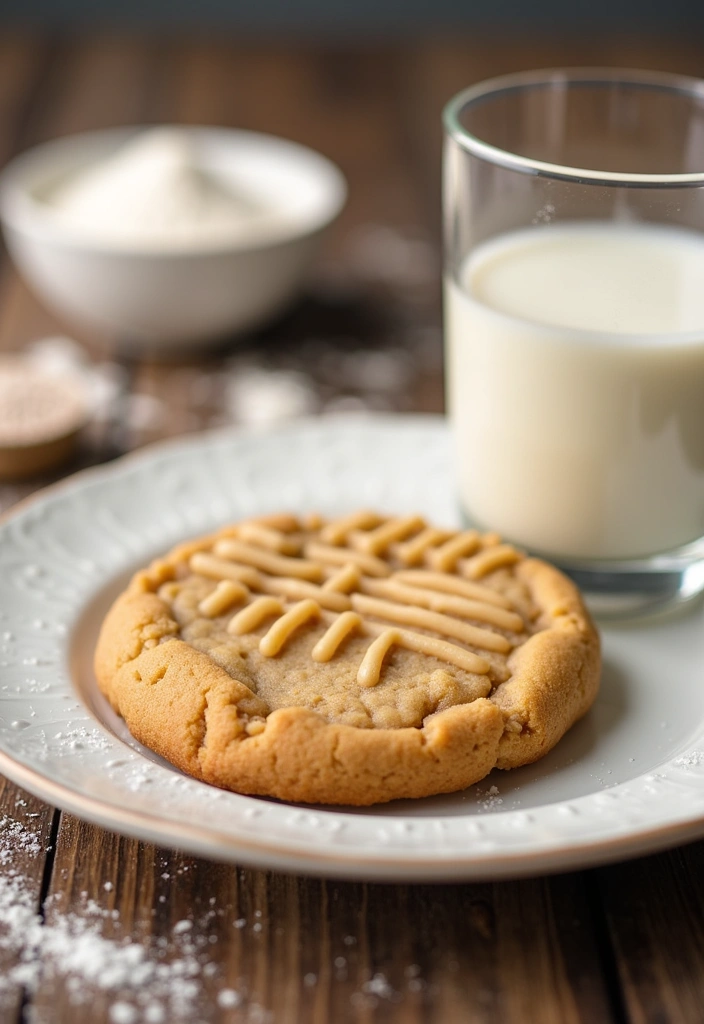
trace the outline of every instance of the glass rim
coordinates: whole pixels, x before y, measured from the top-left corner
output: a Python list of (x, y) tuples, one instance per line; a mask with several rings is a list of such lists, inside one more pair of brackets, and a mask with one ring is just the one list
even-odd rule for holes
[(571, 68), (552, 68), (509, 74), (481, 81), (459, 92), (443, 108), (443, 121), (446, 135), (467, 152), (487, 161), (517, 172), (583, 184), (653, 188), (667, 188), (704, 186), (704, 169), (700, 172), (665, 174), (653, 174), (601, 171), (558, 164), (532, 159), (490, 144), (465, 129), (460, 122), (461, 112), (469, 105), (479, 100), (504, 93), (540, 87), (620, 84), (673, 93), (700, 99), (704, 108), (704, 80), (672, 73), (619, 68), (575, 67)]

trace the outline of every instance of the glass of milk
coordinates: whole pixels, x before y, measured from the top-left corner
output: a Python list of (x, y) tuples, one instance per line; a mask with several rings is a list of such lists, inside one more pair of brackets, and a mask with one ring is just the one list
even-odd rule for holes
[(481, 83), (456, 96), (445, 109), (444, 195), (446, 386), (456, 459), (459, 497), (466, 520), (558, 563), (584, 586), (597, 613), (639, 613), (669, 602), (685, 601), (704, 589), (704, 82), (656, 73), (576, 69), (522, 73)]

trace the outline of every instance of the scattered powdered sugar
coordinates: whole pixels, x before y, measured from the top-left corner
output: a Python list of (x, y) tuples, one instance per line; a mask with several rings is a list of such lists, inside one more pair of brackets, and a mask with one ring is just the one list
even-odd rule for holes
[(117, 1002), (112, 1005), (109, 1012), (109, 1018), (112, 1024), (136, 1024), (138, 1017), (136, 1009), (130, 1004), (123, 1002)]
[(704, 751), (695, 750), (690, 752), (675, 759), (673, 763), (675, 766), (683, 768), (692, 768), (704, 766)]
[(72, 753), (79, 750), (100, 751), (112, 749), (112, 744), (105, 732), (96, 727), (77, 726), (55, 734), (54, 738), (60, 741), (57, 749), (62, 755)]
[[(39, 840), (21, 823), (5, 817), (0, 820), (0, 950), (11, 962), (0, 976), (0, 1010), (17, 987), (24, 987), (30, 995), (39, 990), (40, 982), (59, 976), (64, 977), (69, 1000), (76, 1006), (90, 1002), (96, 989), (115, 997), (109, 1009), (110, 1024), (160, 1024), (167, 1021), (191, 1021), (198, 1018), (198, 1009), (205, 997), (201, 978), (216, 974), (218, 969), (201, 951), (213, 938), (195, 933), (194, 922), (184, 918), (171, 929), (170, 941), (155, 939), (137, 942), (128, 938), (110, 938), (103, 935), (104, 927), (119, 928), (119, 911), (106, 908), (84, 895), (80, 912), (61, 913), (59, 896), (49, 897), (44, 904), (45, 920), (37, 911), (35, 886), (12, 866), (19, 852), (34, 857), (43, 852)], [(221, 1007), (236, 1007), (244, 998), (233, 988), (222, 988), (215, 998)], [(113, 884), (105, 882), (103, 889), (110, 891)], [(41, 1021), (34, 1010), (31, 1020)]]
[[(19, 851), (32, 856), (37, 856), (41, 853), (42, 847), (35, 835), (30, 832), (19, 822), (5, 816), (0, 819), (0, 866), (4, 867), (15, 862)], [(20, 801), (16, 801), (16, 806), (20, 806)], [(26, 802), (22, 801), (22, 805), (26, 807)]]
[[(105, 730), (97, 726), (70, 723), (56, 731), (46, 729), (26, 720), (18, 720), (10, 726), (20, 735), (16, 744), (21, 745), (22, 751), (42, 761), (49, 761), (53, 758), (75, 758), (84, 754), (97, 753), (113, 750), (113, 741)], [(41, 683), (32, 679), (27, 679), (22, 687), (16, 687), (17, 691), (26, 694), (42, 693), (50, 688), (50, 682)], [(5, 691), (7, 687), (0, 687), (0, 692)]]
[(155, 396), (143, 393), (127, 394), (127, 377), (124, 368), (113, 362), (96, 363), (90, 360), (87, 351), (77, 342), (64, 336), (51, 336), (35, 341), (25, 349), (27, 362), (57, 381), (68, 380), (80, 385), (93, 418), (97, 423), (119, 418), (133, 432), (158, 429), (165, 421), (167, 409), (165, 403)]
[[(224, 1011), (242, 1008), (250, 1024), (273, 1024), (273, 1012), (252, 999), (243, 983), (240, 990), (225, 984), (222, 966), (207, 954), (218, 939), (210, 926), (219, 919), (230, 922), (232, 929), (252, 935), (262, 931), (263, 910), (252, 908), (246, 917), (236, 917), (230, 904), (220, 906), (214, 895), (196, 916), (187, 915), (173, 924), (168, 935), (145, 937), (139, 941), (121, 933), (121, 913), (82, 893), (77, 910), (62, 911), (63, 895), (58, 893), (46, 898), (42, 916), (37, 909), (37, 883), (14, 868), (19, 854), (31, 859), (41, 856), (43, 845), (24, 823), (2, 816), (0, 826), (0, 955), (7, 965), (0, 975), (0, 1018), (20, 987), (30, 996), (27, 1018), (28, 1024), (49, 1024), (42, 1012), (42, 1003), (32, 1007), (31, 998), (54, 979), (61, 979), (68, 1001), (75, 1006), (89, 1007), (98, 992), (109, 998), (108, 1024), (190, 1024), (213, 1012), (214, 1005)], [(409, 964), (395, 984), (380, 970), (369, 974), (349, 996), (352, 1007), (371, 1010), (381, 1002), (398, 1003), (408, 995), (429, 989), (417, 964)], [(331, 955), (329, 976), (342, 981), (355, 971), (356, 936), (347, 933), (341, 937), (349, 955)], [(159, 884), (170, 885), (192, 865), (183, 864), (161, 871)], [(314, 989), (326, 974), (309, 971), (299, 979), (304, 989)], [(113, 894), (115, 883), (108, 881), (99, 886), (97, 891)], [(487, 799), (496, 801), (498, 790), (492, 786)]]
[(240, 366), (237, 372), (226, 379), (225, 403), (231, 417), (242, 424), (261, 427), (309, 414), (316, 410), (317, 402), (314, 391), (305, 375), (297, 371), (267, 370), (254, 366)]
[(375, 973), (371, 979), (362, 984), (362, 992), (377, 996), (380, 998), (389, 999), (394, 995), (394, 990), (383, 973)]
[(361, 226), (350, 236), (347, 247), (347, 264), (359, 279), (379, 281), (396, 288), (412, 290), (431, 286), (438, 274), (436, 247), (427, 239), (404, 234), (387, 225), (368, 223)]
[(218, 1005), (223, 1008), (234, 1008), (240, 1005), (242, 1001), (242, 996), (235, 990), (226, 988), (220, 991), (217, 998)]
[(90, 1001), (92, 988), (120, 996), (111, 1007), (110, 1018), (115, 1024), (133, 1024), (146, 1019), (142, 1010), (155, 1004), (162, 1004), (170, 1020), (190, 1020), (202, 988), (197, 980), (201, 970), (201, 963), (191, 950), (178, 950), (178, 958), (167, 962), (159, 961), (157, 950), (130, 940), (121, 941), (105, 938), (101, 933), (101, 921), (109, 912), (93, 915), (51, 913), (47, 922), (42, 922), (26, 883), (20, 876), (12, 875), (0, 879), (0, 947), (16, 955), (19, 961), (0, 978), (0, 996), (13, 986), (22, 985), (32, 992), (37, 991), (42, 976), (62, 975), (67, 977), (66, 987), (70, 1000), (76, 1005)]
[(487, 811), (496, 810), (502, 806), (504, 801), (497, 786), (493, 785), (486, 790), (477, 787), (476, 794), (479, 799), (479, 805), (482, 811)]
[(394, 988), (384, 973), (378, 972), (361, 984), (360, 990), (350, 995), (350, 1001), (357, 1009), (374, 1009), (381, 999), (398, 1004), (404, 996)]

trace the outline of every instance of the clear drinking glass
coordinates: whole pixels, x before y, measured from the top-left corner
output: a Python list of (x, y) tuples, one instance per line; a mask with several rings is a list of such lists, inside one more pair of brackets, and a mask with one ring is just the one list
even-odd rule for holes
[(522, 73), (481, 83), (457, 95), (445, 109), (444, 195), (446, 386), (455, 449), (459, 495), (465, 519), (556, 562), (582, 584), (596, 613), (638, 613), (665, 603), (687, 600), (704, 589), (704, 82), (658, 73), (595, 69), (571, 69)]

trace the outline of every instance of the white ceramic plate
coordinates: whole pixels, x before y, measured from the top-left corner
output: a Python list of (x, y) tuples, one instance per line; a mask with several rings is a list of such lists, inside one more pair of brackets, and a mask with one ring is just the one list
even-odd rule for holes
[(397, 513), (416, 509), (439, 523), (456, 524), (446, 427), (438, 417), (373, 417), (309, 421), (268, 434), (222, 433), (168, 443), (76, 477), (40, 495), (0, 525), (0, 770), (38, 796), (110, 829), (213, 857), (278, 870), (370, 879), (435, 880), (494, 878), (567, 869), (635, 855), (704, 835), (704, 632), (701, 607), (672, 620), (604, 629), (605, 669), (601, 693), (593, 710), (540, 763), (508, 773), (495, 772), (480, 785), (459, 794), (358, 810), (308, 808), (226, 793), (186, 777), (134, 742), (98, 694), (90, 666), (100, 619), (133, 568), (177, 541), (232, 519), (284, 508), (338, 514), (362, 504)]

